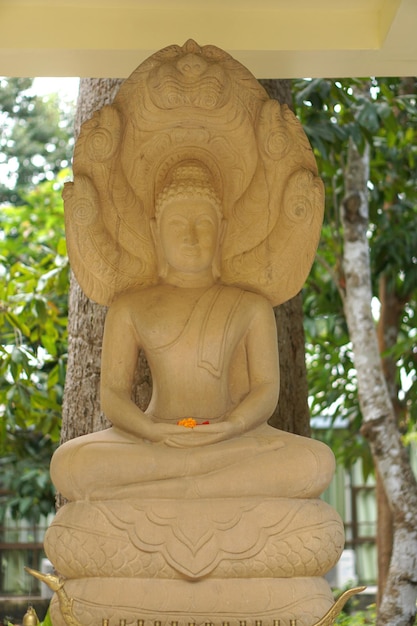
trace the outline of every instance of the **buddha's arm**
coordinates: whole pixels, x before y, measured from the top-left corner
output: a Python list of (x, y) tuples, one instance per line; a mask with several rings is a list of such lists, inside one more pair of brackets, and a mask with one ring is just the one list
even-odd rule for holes
[(249, 373), (249, 392), (244, 398), (230, 413), (227, 419), (229, 423), (236, 425), (238, 432), (245, 432), (254, 428), (261, 424), (266, 422), (273, 412), (277, 404), (279, 391), (279, 366), (277, 340), (276, 323), (272, 307), (265, 300), (258, 300), (246, 334), (246, 350)]
[(146, 415), (132, 400), (132, 388), (140, 346), (128, 309), (117, 304), (110, 307), (106, 320), (103, 339), (100, 394), (102, 410), (115, 427), (131, 435), (153, 441), (163, 440), (168, 433), (163, 432), (167, 425), (154, 424), (150, 416)]

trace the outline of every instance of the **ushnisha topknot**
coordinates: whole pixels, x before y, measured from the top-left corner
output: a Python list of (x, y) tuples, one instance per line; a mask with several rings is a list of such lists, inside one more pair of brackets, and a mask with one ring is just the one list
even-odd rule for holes
[(164, 207), (173, 200), (184, 199), (192, 197), (198, 197), (208, 200), (216, 211), (220, 219), (222, 219), (222, 204), (213, 184), (212, 177), (209, 171), (203, 164), (196, 162), (181, 163), (173, 169), (166, 185), (163, 190), (156, 199), (155, 208), (155, 218), (158, 220)]

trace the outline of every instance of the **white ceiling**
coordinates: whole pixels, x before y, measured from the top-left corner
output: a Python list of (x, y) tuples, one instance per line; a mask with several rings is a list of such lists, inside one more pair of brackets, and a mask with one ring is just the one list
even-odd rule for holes
[(257, 78), (326, 77), (361, 76), (417, 76), (417, 0), (0, 0), (0, 76), (49, 76), (126, 77), (146, 58), (155, 51), (173, 43), (182, 45), (189, 38), (195, 39), (200, 45), (213, 44), (225, 50), (250, 69)]

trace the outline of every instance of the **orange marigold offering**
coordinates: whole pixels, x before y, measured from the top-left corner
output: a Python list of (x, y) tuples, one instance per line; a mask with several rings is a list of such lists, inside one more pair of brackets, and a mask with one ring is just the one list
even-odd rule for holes
[(197, 421), (193, 418), (185, 418), (178, 421), (177, 424), (188, 428), (194, 428), (196, 425), (197, 427)]

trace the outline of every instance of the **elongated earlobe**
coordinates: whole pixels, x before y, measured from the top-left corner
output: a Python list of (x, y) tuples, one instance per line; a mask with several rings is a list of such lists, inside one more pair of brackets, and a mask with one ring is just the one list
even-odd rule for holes
[(220, 246), (222, 246), (224, 241), (225, 236), (227, 227), (227, 220), (223, 218), (222, 218), (220, 222), (219, 229), (219, 242)]
[(216, 252), (213, 259), (212, 268), (213, 276), (215, 280), (219, 279), (221, 276), (221, 266), (222, 246), (224, 239), (227, 225), (227, 221), (225, 219), (221, 219), (219, 226), (219, 230), (217, 247)]
[(159, 227), (157, 222), (155, 218), (150, 219), (150, 229), (156, 255), (158, 274), (159, 278), (165, 278), (168, 273), (168, 264), (165, 257), (160, 241)]

